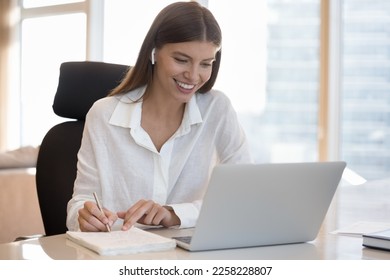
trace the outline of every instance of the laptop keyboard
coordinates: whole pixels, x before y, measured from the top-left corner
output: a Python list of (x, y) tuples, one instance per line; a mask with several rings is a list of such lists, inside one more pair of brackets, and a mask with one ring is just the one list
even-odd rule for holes
[(173, 239), (175, 239), (185, 243), (190, 244), (192, 237), (193, 236), (184, 236), (180, 237), (173, 237)]

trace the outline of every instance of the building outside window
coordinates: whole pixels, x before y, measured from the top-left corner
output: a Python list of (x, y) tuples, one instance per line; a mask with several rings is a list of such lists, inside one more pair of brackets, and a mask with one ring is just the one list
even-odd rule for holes
[(368, 179), (376, 179), (390, 176), (390, 11), (390, 2), (375, 0), (344, 0), (342, 13), (343, 17), (342, 58), (343, 75), (342, 84), (342, 130), (340, 142), (341, 152), (341, 158), (347, 161), (350, 167)]

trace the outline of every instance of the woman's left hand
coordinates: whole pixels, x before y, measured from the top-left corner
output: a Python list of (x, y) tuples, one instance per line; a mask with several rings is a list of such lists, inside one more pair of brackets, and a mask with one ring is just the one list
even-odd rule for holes
[(148, 225), (161, 225), (165, 227), (169, 227), (177, 225), (180, 225), (180, 220), (171, 207), (163, 206), (160, 205), (151, 200), (140, 200), (136, 203), (126, 211), (122, 211), (117, 213), (118, 217), (124, 219), (122, 230), (128, 230), (136, 223)]

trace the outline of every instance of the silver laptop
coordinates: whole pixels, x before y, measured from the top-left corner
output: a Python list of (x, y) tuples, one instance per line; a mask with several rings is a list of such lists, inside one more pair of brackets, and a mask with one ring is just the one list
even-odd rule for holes
[(314, 240), (318, 233), (340, 181), (346, 162), (312, 162), (310, 163), (256, 164), (246, 165), (220, 165), (215, 167), (212, 173), (208, 188), (204, 197), (202, 206), (197, 223), (192, 236), (175, 237), (178, 246), (191, 251), (195, 251), (234, 248), (307, 242)]

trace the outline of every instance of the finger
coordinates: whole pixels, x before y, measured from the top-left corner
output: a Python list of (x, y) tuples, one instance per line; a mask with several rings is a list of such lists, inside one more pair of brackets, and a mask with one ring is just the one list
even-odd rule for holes
[[(104, 213), (102, 213), (95, 203), (89, 201), (84, 204), (84, 208), (80, 209), (79, 211), (79, 215), (81, 219), (78, 224), (84, 223), (82, 225), (86, 230), (97, 231), (107, 231), (107, 227), (106, 226), (109, 222), (109, 220)], [(88, 226), (89, 223), (92, 227)]]
[(148, 212), (143, 219), (142, 218), (144, 224), (154, 225), (158, 225), (160, 222), (160, 216), (161, 216), (164, 214), (159, 212), (162, 211), (161, 206), (155, 203), (154, 204), (150, 210)]
[(94, 216), (104, 224), (107, 224), (109, 221), (107, 217), (104, 212), (104, 209), (102, 212), (99, 208), (95, 203), (92, 203), (89, 210), (92, 215)]
[(141, 200), (131, 207), (127, 212), (125, 216), (124, 223), (122, 227), (123, 230), (127, 230), (130, 228), (146, 214), (151, 210), (154, 204), (154, 202), (153, 201), (149, 201)]
[(99, 231), (103, 230), (103, 227), (101, 228), (98, 226), (102, 224), (97, 218), (90, 214), (85, 208), (79, 210), (79, 214), (78, 219), (81, 232), (82, 231)]
[[(126, 213), (124, 220), (126, 221), (130, 219), (134, 216), (136, 215), (140, 215), (142, 218), (143, 213), (144, 215), (148, 209), (149, 208), (153, 205), (153, 202), (152, 201), (140, 200), (139, 201), (129, 208)], [(140, 214), (141, 212), (142, 214)]]
[(88, 222), (81, 216), (78, 217), (80, 218), (78, 218), (80, 230), (84, 232), (94, 232), (101, 231), (98, 228)]
[(122, 227), (122, 230), (127, 230), (131, 228), (133, 226), (143, 217), (145, 213), (141, 211), (137, 211), (132, 214), (134, 215), (128, 216), (130, 215), (126, 215), (126, 219), (125, 217), (123, 225)]
[(135, 212), (140, 211), (138, 210), (146, 204), (151, 202), (149, 201), (143, 200), (139, 200), (126, 211), (125, 219), (128, 219), (128, 217), (132, 216)]
[(118, 219), (118, 215), (116, 213), (109, 210), (105, 208), (103, 210), (106, 217), (107, 217), (109, 226), (111, 227), (116, 221)]
[(163, 207), (161, 207), (161, 208), (157, 213), (153, 221), (154, 224), (159, 225), (164, 225), (165, 227), (164, 221), (170, 218), (171, 214), (171, 212), (165, 208)]
[(118, 218), (123, 219), (125, 219), (126, 213), (126, 211), (118, 211), (117, 214)]
[[(88, 201), (84, 203), (84, 209), (91, 215), (95, 217), (99, 220), (104, 223), (107, 223), (108, 221), (106, 216), (102, 213), (98, 207), (94, 202)], [(87, 218), (86, 216), (85, 218)]]

